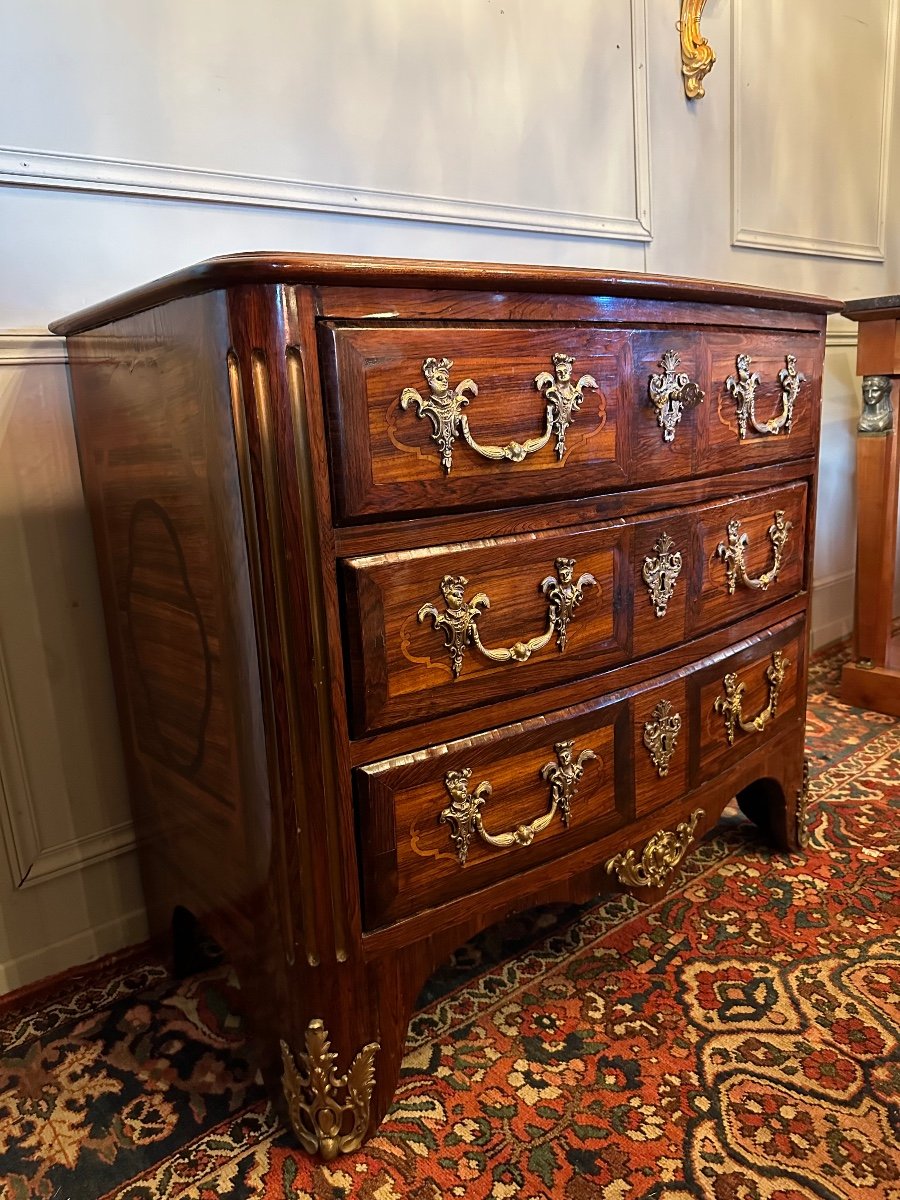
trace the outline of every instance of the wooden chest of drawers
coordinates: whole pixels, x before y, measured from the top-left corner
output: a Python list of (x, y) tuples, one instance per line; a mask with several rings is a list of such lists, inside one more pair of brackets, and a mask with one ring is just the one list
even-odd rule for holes
[(303, 1145), (328, 1157), (356, 1146), (382, 1119), (394, 1092), (410, 1010), (423, 980), (453, 947), (505, 913), (547, 900), (583, 900), (612, 885), (655, 899), (692, 841), (712, 825), (733, 795), (784, 850), (802, 843), (808, 606), (825, 315), (839, 306), (821, 299), (694, 282), (553, 270), (251, 254), (209, 262), (57, 323), (68, 338), (80, 459), (94, 528), (152, 927), (185, 929), (190, 912), (222, 943), (237, 965), (261, 1062)]

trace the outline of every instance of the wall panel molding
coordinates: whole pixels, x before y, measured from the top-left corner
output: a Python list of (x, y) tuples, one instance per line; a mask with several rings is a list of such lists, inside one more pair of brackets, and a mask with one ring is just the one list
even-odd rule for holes
[(826, 333), (826, 348), (853, 347), (857, 345), (858, 337), (858, 329), (856, 323), (847, 322), (833, 325), (830, 317)]
[(45, 330), (0, 330), (0, 366), (20, 366), (54, 364), (65, 364), (67, 361), (65, 339), (56, 336)]
[(19, 730), (2, 641), (0, 641), (0, 822), (13, 886), (18, 887), (24, 881), (40, 853), (40, 838), (34, 802), (27, 769), (22, 739)]
[[(889, 168), (895, 75), (896, 45), (900, 0), (888, 0), (885, 64), (881, 90), (881, 106), (878, 122), (879, 153), (877, 186), (872, 189), (875, 201), (874, 222), (875, 235), (870, 240), (816, 236), (754, 224), (746, 217), (743, 192), (744, 166), (742, 155), (742, 117), (743, 95), (748, 85), (742, 70), (744, 59), (744, 8), (746, 0), (734, 0), (732, 35), (732, 246), (865, 261), (883, 262), (886, 254), (886, 227), (888, 207)], [(800, 47), (794, 46), (794, 54), (800, 54)]]
[(0, 184), (67, 191), (150, 197), (158, 199), (349, 214), (643, 242), (652, 240), (651, 209), (647, 0), (629, 0), (632, 36), (631, 75), (633, 126), (635, 204), (633, 213), (599, 213), (536, 208), (442, 196), (203, 169), (177, 165), (0, 146)]
[(145, 911), (141, 908), (122, 913), (110, 920), (55, 943), (40, 947), (32, 952), (0, 962), (0, 996), (28, 983), (54, 975), (60, 972), (129, 946), (138, 945), (147, 938), (147, 924)]
[(42, 845), (33, 789), (30, 781), (2, 644), (0, 641), (0, 823), (14, 888), (26, 887), (132, 851), (135, 847), (135, 832), (131, 821), (121, 823), (49, 846)]
[(18, 886), (28, 887), (98, 862), (104, 861), (132, 851), (136, 848), (135, 830), (131, 822), (123, 823), (55, 845), (40, 849)]

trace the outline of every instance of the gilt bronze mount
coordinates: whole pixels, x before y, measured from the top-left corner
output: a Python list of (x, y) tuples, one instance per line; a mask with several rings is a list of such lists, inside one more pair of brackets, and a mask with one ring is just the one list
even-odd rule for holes
[(280, 1042), (283, 1067), (282, 1083), (291, 1125), (300, 1144), (311, 1154), (319, 1153), (325, 1161), (358, 1148), (364, 1139), (369, 1125), (371, 1095), (375, 1084), (374, 1059), (380, 1047), (378, 1043), (369, 1043), (358, 1052), (346, 1074), (340, 1075), (336, 1067), (337, 1054), (331, 1050), (329, 1036), (321, 1019), (313, 1019), (308, 1025), (305, 1035), (305, 1051), (294, 1055), (284, 1040)]
[(678, 24), (680, 33), (683, 81), (686, 97), (691, 100), (702, 98), (706, 94), (702, 81), (716, 63), (716, 57), (708, 41), (700, 32), (700, 20), (706, 0), (681, 0), (681, 17)]
[(645, 557), (642, 569), (642, 578), (648, 588), (656, 617), (661, 618), (665, 616), (682, 568), (682, 553), (674, 549), (674, 542), (667, 533), (662, 533), (654, 544), (652, 555)]
[(555, 560), (556, 576), (547, 576), (539, 586), (547, 601), (547, 628), (542, 634), (515, 643), (510, 647), (489, 648), (482, 642), (477, 622), (483, 611), (491, 608), (487, 593), (479, 592), (469, 602), (464, 598), (468, 579), (463, 576), (444, 575), (440, 585), (445, 607), (442, 613), (433, 603), (426, 603), (418, 610), (417, 617), (419, 623), (431, 616), (434, 630), (444, 633), (446, 647), (450, 654), (452, 675), (456, 679), (461, 673), (465, 649), (470, 645), (485, 658), (495, 663), (524, 663), (535, 653), (543, 649), (556, 633), (558, 652), (563, 653), (566, 648), (569, 625), (587, 587), (598, 586), (595, 577), (587, 571), (574, 580), (575, 559), (560, 557)]
[(726, 734), (729, 745), (733, 745), (737, 728), (746, 733), (761, 733), (776, 715), (780, 690), (790, 663), (784, 654), (779, 650), (772, 653), (772, 662), (766, 670), (766, 678), (768, 686), (768, 703), (754, 718), (745, 717), (742, 710), (743, 699), (747, 685), (739, 680), (735, 673), (726, 674), (724, 680), (725, 695), (717, 697), (714, 706), (715, 711), (723, 715), (726, 728)]
[(785, 354), (786, 365), (778, 374), (782, 403), (781, 414), (766, 421), (758, 421), (756, 414), (756, 391), (761, 381), (760, 373), (750, 370), (752, 360), (749, 354), (741, 353), (736, 356), (737, 375), (728, 376), (725, 387), (736, 403), (739, 436), (742, 440), (747, 437), (749, 428), (762, 435), (791, 434), (794, 406), (801, 387), (807, 377), (797, 369), (796, 358), (793, 354)]
[(598, 384), (591, 375), (582, 375), (576, 383), (572, 382), (573, 357), (561, 352), (552, 354), (554, 372), (540, 372), (534, 379), (534, 384), (545, 400), (544, 433), (523, 442), (512, 440), (502, 446), (480, 444), (473, 435), (464, 408), (478, 396), (478, 386), (472, 378), (465, 378), (453, 388), (450, 384), (451, 359), (430, 357), (424, 360), (422, 370), (429, 388), (427, 398), (413, 387), (403, 388), (400, 397), (400, 407), (405, 411), (415, 402), (418, 417), (430, 419), (433, 428), (432, 439), (437, 443), (442, 467), (447, 475), (451, 471), (455, 439), (460, 436), (467, 445), (479, 455), (490, 460), (518, 463), (542, 449), (555, 433), (557, 458), (561, 461), (566, 451), (566, 433), (582, 403), (585, 390), (598, 390)]
[(682, 719), (680, 714), (673, 710), (672, 702), (662, 699), (655, 707), (649, 719), (644, 725), (643, 742), (648, 751), (660, 778), (666, 777), (669, 769), (669, 763), (676, 750), (678, 735), (682, 726)]
[(651, 374), (649, 381), (649, 397), (656, 410), (658, 426), (663, 430), (663, 441), (672, 442), (675, 436), (675, 427), (681, 420), (684, 411), (697, 405), (705, 399), (701, 388), (691, 380), (686, 372), (679, 372), (680, 358), (675, 350), (670, 349), (663, 354), (659, 362), (661, 373)]
[(734, 595), (738, 584), (753, 590), (766, 590), (776, 580), (783, 565), (784, 552), (792, 525), (786, 518), (784, 510), (777, 510), (774, 515), (774, 521), (767, 532), (773, 548), (773, 563), (769, 569), (757, 577), (752, 577), (747, 569), (744, 555), (750, 543), (747, 534), (740, 532), (740, 519), (729, 520), (727, 527), (727, 543), (720, 543), (715, 554), (725, 562), (727, 588), (729, 595)]
[(633, 849), (617, 854), (605, 863), (607, 874), (615, 874), (620, 884), (631, 887), (653, 887), (662, 886), (683, 857), (693, 839), (697, 824), (704, 814), (704, 809), (698, 808), (693, 811), (688, 819), (678, 824), (674, 831), (660, 831), (654, 834), (645, 845), (638, 859)]

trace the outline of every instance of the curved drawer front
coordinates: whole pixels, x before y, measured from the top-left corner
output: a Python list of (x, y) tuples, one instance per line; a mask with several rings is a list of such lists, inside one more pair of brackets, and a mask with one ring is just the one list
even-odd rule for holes
[(627, 445), (621, 423), (620, 381), (625, 375), (627, 336), (623, 331), (557, 327), (543, 328), (335, 328), (325, 325), (320, 331), (335, 467), (336, 509), (345, 518), (391, 512), (483, 507), (516, 500), (541, 499), (618, 486), (626, 482)]
[(704, 473), (717, 469), (732, 470), (813, 454), (817, 443), (822, 369), (820, 343), (815, 336), (789, 333), (749, 334), (736, 345), (734, 337), (721, 333), (706, 335), (711, 385), (708, 405), (706, 438), (698, 450), (697, 469)]
[(692, 785), (701, 785), (773, 738), (791, 721), (805, 719), (802, 703), (805, 696), (806, 664), (805, 630), (765, 639), (726, 658), (720, 663), (698, 673), (694, 681), (699, 722), (695, 754), (691, 777)]
[(359, 769), (355, 772), (361, 822), (361, 864), (363, 869), (366, 922), (370, 927), (509, 877), (531, 866), (576, 848), (627, 822), (627, 796), (616, 797), (617, 759), (622, 768), (627, 741), (627, 704), (601, 702), (594, 711), (554, 714), (535, 728), (512, 726), (418, 754)]
[(630, 844), (628, 826), (695, 793), (702, 806), (702, 781), (734, 766), (800, 720), (798, 680), (804, 679), (803, 642), (795, 621), (730, 653), (632, 691), (420, 752), (357, 769), (355, 779), (361, 823), (360, 844), (366, 925), (370, 928), (506, 880), (554, 858), (603, 841), (606, 854), (612, 834), (624, 849)]
[(676, 644), (703, 631), (725, 625), (800, 590), (804, 584), (804, 540), (807, 498), (806, 484), (800, 483), (716, 504), (674, 511), (666, 517), (651, 515), (625, 522), (346, 560), (344, 567), (347, 629), (354, 666), (352, 728), (357, 735), (588, 676)]
[(336, 509), (342, 521), (426, 510), (430, 513), (563, 498), (741, 468), (812, 454), (817, 433), (821, 372), (819, 335), (790, 332), (609, 329), (595, 326), (494, 327), (350, 327), (322, 325), (320, 332), (333, 464)]
[(350, 560), (346, 565), (347, 617), (357, 677), (351, 690), (357, 706), (352, 716), (358, 733), (465, 707), (600, 670), (623, 660), (627, 652), (627, 609), (623, 601), (631, 530), (617, 525), (527, 537), (502, 539)]

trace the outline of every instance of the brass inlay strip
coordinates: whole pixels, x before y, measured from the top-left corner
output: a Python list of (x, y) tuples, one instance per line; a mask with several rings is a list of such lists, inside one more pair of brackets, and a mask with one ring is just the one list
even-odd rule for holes
[(260, 438), (260, 451), (266, 512), (272, 543), (271, 563), (275, 588), (279, 638), (285, 668), (282, 673), (287, 713), (290, 758), (295, 779), (293, 798), (301, 828), (298, 843), (301, 857), (300, 886), (303, 908), (309, 919), (304, 922), (304, 937), (308, 962), (317, 966), (320, 960), (311, 859), (313, 832), (309, 811), (308, 789), (302, 783), (305, 774), (298, 733), (301, 720), (294, 677), (294, 641), (289, 621), (289, 591), (285, 571), (285, 543), (281, 511), (281, 492), (272, 419), (268, 366), (264, 352), (255, 348), (251, 353), (251, 367)]
[(510, 647), (491, 648), (483, 644), (477, 622), (483, 611), (490, 608), (490, 601), (485, 592), (479, 592), (469, 602), (464, 598), (468, 579), (463, 576), (444, 575), (440, 584), (444, 602), (443, 613), (431, 602), (422, 605), (417, 614), (419, 623), (431, 616), (434, 630), (444, 633), (445, 646), (449, 652), (453, 677), (457, 678), (461, 673), (465, 648), (471, 644), (488, 661), (503, 663), (510, 662), (522, 663), (546, 646), (555, 632), (558, 652), (563, 653), (566, 648), (569, 624), (582, 600), (585, 587), (598, 586), (593, 574), (584, 573), (574, 581), (574, 559), (560, 557), (555, 560), (556, 576), (547, 576), (539, 586), (548, 603), (546, 631), (526, 641), (519, 641)]
[(607, 874), (615, 873), (620, 883), (630, 887), (661, 886), (683, 857), (693, 839), (697, 824), (705, 812), (701, 807), (693, 811), (688, 820), (680, 823), (673, 832), (663, 830), (654, 834), (645, 845), (638, 860), (633, 849), (617, 854), (605, 863)]
[[(336, 752), (334, 742), (328, 664), (327, 622), (322, 581), (322, 556), (316, 514), (318, 510), (313, 489), (313, 469), (306, 404), (306, 394), (301, 350), (291, 345), (285, 352), (301, 503), (304, 551), (307, 573), (314, 653), (313, 669), (326, 790), (332, 798), (339, 795), (335, 771)], [(331, 891), (336, 953), (338, 961), (346, 961), (348, 940), (346, 914), (343, 903), (342, 864), (339, 856), (340, 836), (333, 804), (325, 804), (325, 819), (328, 835), (327, 861)]]
[(364, 1139), (369, 1126), (371, 1097), (375, 1082), (374, 1059), (381, 1046), (376, 1042), (368, 1043), (357, 1053), (346, 1074), (339, 1074), (336, 1066), (337, 1054), (331, 1049), (329, 1036), (322, 1020), (317, 1018), (309, 1022), (305, 1034), (305, 1050), (294, 1055), (284, 1039), (280, 1041), (283, 1069), (282, 1084), (292, 1128), (302, 1147), (311, 1154), (319, 1153), (324, 1161), (333, 1160), (337, 1155), (358, 1149)]
[(740, 519), (731, 519), (727, 525), (727, 543), (719, 543), (716, 553), (725, 563), (728, 594), (734, 595), (738, 583), (752, 590), (766, 590), (776, 580), (783, 565), (784, 550), (793, 524), (786, 519), (784, 510), (777, 510), (774, 515), (774, 522), (767, 531), (773, 547), (774, 557), (773, 565), (758, 577), (749, 576), (744, 556), (750, 542), (746, 533), (740, 533)]
[(726, 674), (724, 679), (725, 697), (718, 696), (714, 705), (715, 711), (723, 715), (726, 728), (726, 734), (729, 745), (734, 743), (736, 728), (746, 733), (760, 733), (776, 715), (780, 689), (790, 663), (782, 651), (778, 650), (772, 654), (772, 662), (765, 672), (768, 685), (768, 702), (765, 708), (753, 718), (745, 718), (742, 711), (742, 704), (747, 684), (738, 681), (736, 673)]
[(548, 828), (559, 809), (563, 824), (568, 826), (571, 814), (571, 805), (584, 770), (584, 763), (599, 758), (593, 750), (585, 749), (575, 759), (573, 741), (566, 741), (555, 744), (556, 762), (549, 762), (541, 768), (540, 775), (550, 786), (548, 811), (530, 822), (517, 826), (514, 830), (497, 834), (489, 834), (484, 826), (481, 810), (493, 792), (489, 781), (481, 781), (470, 794), (467, 786), (473, 772), (471, 768), (448, 772), (445, 777), (445, 786), (451, 798), (451, 804), (441, 811), (439, 821), (450, 825), (450, 839), (455, 847), (460, 865), (465, 866), (471, 841), (475, 833), (487, 845), (497, 848), (530, 845), (537, 834)]
[[(269, 785), (274, 791), (278, 810), (281, 811), (281, 783), (274, 741), (276, 728), (274, 699), (270, 665), (266, 646), (260, 633), (265, 621), (265, 609), (263, 595), (261, 558), (259, 545), (250, 453), (240, 365), (235, 350), (229, 349), (226, 358), (238, 474), (247, 551), (251, 594), (257, 630), (257, 656), (261, 678), (262, 698), (266, 713), (266, 726), (269, 732), (265, 739), (265, 745)], [(284, 949), (287, 962), (292, 966), (295, 958), (293, 918), (291, 909), (289, 879), (283, 830), (276, 833), (277, 848), (276, 860), (279, 877), (278, 901), (285, 942)], [(304, 916), (313, 915), (304, 910)]]

